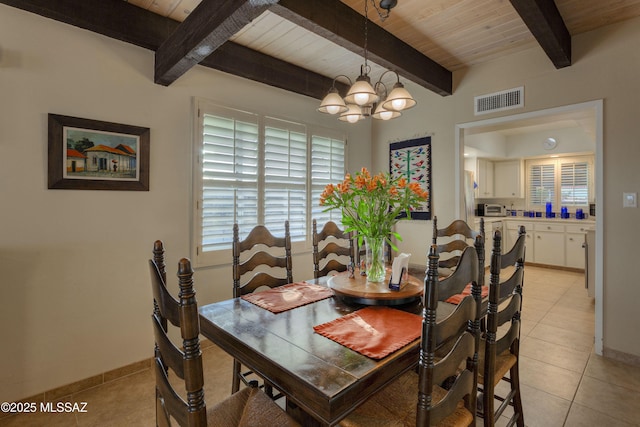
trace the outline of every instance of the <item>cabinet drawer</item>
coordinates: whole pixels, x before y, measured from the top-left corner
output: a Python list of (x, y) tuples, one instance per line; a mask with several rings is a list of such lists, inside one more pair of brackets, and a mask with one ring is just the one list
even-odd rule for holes
[(523, 225), (524, 226), (526, 231), (532, 231), (533, 229), (533, 223), (527, 222), (523, 222), (511, 220), (507, 221), (506, 222), (506, 226), (507, 230), (518, 230), (521, 225)]
[(567, 234), (568, 233), (586, 233), (589, 228), (591, 228), (590, 226), (579, 224), (568, 224), (566, 225), (565, 225)]
[(534, 224), (534, 230), (537, 231), (541, 231), (560, 232), (564, 233), (565, 230), (564, 225), (549, 223), (538, 223)]

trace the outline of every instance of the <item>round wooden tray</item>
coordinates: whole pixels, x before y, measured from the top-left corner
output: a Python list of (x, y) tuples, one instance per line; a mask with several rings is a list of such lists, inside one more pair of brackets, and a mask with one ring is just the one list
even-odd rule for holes
[(345, 300), (360, 304), (371, 305), (401, 305), (413, 302), (420, 298), (423, 292), (423, 282), (409, 274), (408, 280), (399, 291), (389, 289), (388, 284), (391, 270), (387, 269), (387, 273), (384, 281), (376, 283), (367, 282), (366, 276), (361, 276), (357, 271), (354, 278), (349, 278), (349, 272), (340, 273), (329, 278), (327, 284), (333, 290), (336, 295), (341, 297)]

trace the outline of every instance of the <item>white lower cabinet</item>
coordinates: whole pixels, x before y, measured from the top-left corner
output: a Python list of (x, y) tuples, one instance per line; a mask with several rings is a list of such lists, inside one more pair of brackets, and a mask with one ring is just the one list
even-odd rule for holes
[(584, 269), (585, 267), (585, 250), (583, 246), (585, 239), (585, 233), (566, 233), (565, 240), (565, 248), (566, 252), (565, 261), (565, 265), (568, 267)]
[(534, 226), (534, 263), (562, 266), (565, 266), (565, 253), (564, 249), (565, 243), (564, 226), (560, 225), (545, 223), (536, 223)]
[(505, 220), (504, 247), (503, 253), (509, 250), (517, 239), (519, 226), (524, 224), (526, 232), (526, 262), (540, 264), (573, 268), (584, 269), (585, 265), (585, 251), (582, 245), (585, 239), (585, 234), (590, 225), (584, 224), (563, 224), (555, 222), (534, 221), (520, 221), (516, 219)]
[(572, 224), (570, 225), (566, 225), (565, 242), (565, 265), (568, 267), (584, 269), (585, 267), (585, 259), (586, 255), (584, 245), (587, 227), (583, 225)]

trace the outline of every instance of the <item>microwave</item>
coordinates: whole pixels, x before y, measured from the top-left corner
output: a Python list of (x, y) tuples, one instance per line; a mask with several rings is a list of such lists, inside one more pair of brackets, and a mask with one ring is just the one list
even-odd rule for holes
[(499, 217), (506, 216), (506, 210), (505, 206), (497, 204), (478, 204), (477, 209), (477, 216), (494, 217)]

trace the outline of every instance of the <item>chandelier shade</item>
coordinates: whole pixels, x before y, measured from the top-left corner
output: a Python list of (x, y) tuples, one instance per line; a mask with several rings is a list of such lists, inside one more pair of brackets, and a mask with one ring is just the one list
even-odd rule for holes
[(340, 114), (338, 118), (339, 120), (344, 121), (351, 123), (355, 123), (366, 118), (359, 106), (355, 104), (347, 104), (348, 110)]
[(415, 100), (405, 88), (403, 84), (398, 81), (394, 86), (392, 90), (386, 99), (383, 103), (383, 107), (386, 109), (396, 111), (402, 111), (414, 107), (417, 103)]
[(344, 100), (348, 104), (356, 104), (360, 106), (372, 104), (378, 101), (379, 97), (370, 82), (369, 76), (365, 73), (363, 73), (357, 78), (355, 83), (350, 88)]
[(336, 114), (346, 112), (348, 108), (341, 96), (339, 94), (337, 89), (333, 87), (322, 100), (318, 111), (325, 113), (332, 114)]
[(385, 120), (389, 120), (400, 116), (402, 114), (398, 111), (388, 110), (384, 107), (382, 103), (381, 103), (377, 105), (377, 106), (374, 113), (373, 112), (372, 117), (375, 119)]

